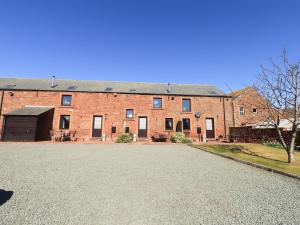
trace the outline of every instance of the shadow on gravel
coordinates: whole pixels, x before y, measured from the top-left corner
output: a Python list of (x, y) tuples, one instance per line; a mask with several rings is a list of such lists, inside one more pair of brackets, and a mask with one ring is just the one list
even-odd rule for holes
[(7, 191), (0, 189), (0, 206), (2, 205), (10, 199), (13, 194), (13, 191)]

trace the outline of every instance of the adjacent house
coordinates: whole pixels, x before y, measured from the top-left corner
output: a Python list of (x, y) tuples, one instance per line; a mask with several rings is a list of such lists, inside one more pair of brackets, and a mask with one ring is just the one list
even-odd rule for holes
[[(48, 140), (51, 133), (73, 132), (79, 140), (97, 139), (108, 140), (113, 140), (123, 133), (133, 133), (139, 141), (149, 139), (156, 134), (163, 134), (169, 137), (175, 132), (183, 132), (190, 138), (197, 139), (204, 135), (210, 140), (215, 140), (228, 135), (229, 127), (234, 126), (233, 107), (232, 99), (215, 86), (205, 85), (170, 84), (100, 81), (31, 79), (0, 78), (0, 116), (1, 140), (6, 141), (25, 141)], [(235, 121), (238, 125), (244, 121), (240, 117)], [(241, 104), (238, 97), (233, 104)], [(248, 108), (245, 107), (245, 116)]]
[(268, 115), (269, 117), (268, 111), (264, 106), (264, 101), (265, 101), (259, 93), (252, 87), (247, 87), (233, 92), (229, 94), (232, 98), (233, 118), (233, 123), (234, 127), (247, 126), (252, 126), (255, 124), (263, 122), (268, 120)]

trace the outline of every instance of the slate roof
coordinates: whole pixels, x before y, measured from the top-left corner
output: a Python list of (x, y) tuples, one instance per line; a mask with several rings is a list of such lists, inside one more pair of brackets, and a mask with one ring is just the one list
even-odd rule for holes
[(20, 108), (16, 110), (3, 114), (5, 115), (12, 116), (12, 115), (17, 116), (38, 116), (54, 108), (54, 107), (36, 106), (27, 106)]
[(229, 94), (231, 96), (235, 98), (236, 98), (243, 94), (252, 87), (245, 87), (245, 88), (237, 90), (234, 91)]
[(204, 85), (182, 84), (170, 84), (171, 90), (172, 91), (168, 92), (168, 83), (153, 83), (131, 82), (102, 81), (86, 80), (56, 80), (54, 89), (51, 86), (51, 79), (38, 79), (16, 78), (0, 78), (0, 90), (37, 90), (56, 91), (99, 92), (125, 93), (148, 94), (160, 94), (183, 95), (210, 96), (223, 96), (226, 94), (216, 86), (210, 85)]

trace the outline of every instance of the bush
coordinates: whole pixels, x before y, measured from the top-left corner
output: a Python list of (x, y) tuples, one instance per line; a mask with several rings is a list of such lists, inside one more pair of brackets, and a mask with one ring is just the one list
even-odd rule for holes
[(186, 139), (183, 139), (181, 143), (187, 144), (191, 144), (192, 142), (192, 140), (188, 138), (184, 138)]
[(131, 143), (133, 140), (133, 136), (130, 134), (124, 134), (120, 135), (116, 141), (116, 143)]
[(185, 137), (186, 136), (182, 133), (179, 132), (171, 136), (171, 141), (175, 143), (182, 143), (187, 144), (192, 143), (192, 140)]

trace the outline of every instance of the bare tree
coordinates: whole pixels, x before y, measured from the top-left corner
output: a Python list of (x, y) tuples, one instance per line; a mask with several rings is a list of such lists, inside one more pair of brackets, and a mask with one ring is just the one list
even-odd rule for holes
[[(269, 123), (273, 125), (277, 131), (280, 142), (286, 151), (288, 156), (288, 162), (291, 163), (294, 161), (294, 150), (297, 131), (297, 128), (300, 123), (300, 69), (299, 71), (300, 62), (292, 63), (289, 62), (286, 51), (284, 49), (281, 61), (280, 63), (275, 63), (272, 59), (270, 68), (266, 68), (262, 64), (261, 68), (261, 72), (254, 87), (257, 91), (265, 100), (260, 103), (268, 112), (269, 116)], [(290, 137), (285, 139), (279, 126), (281, 119), (286, 119), (292, 124)]]

